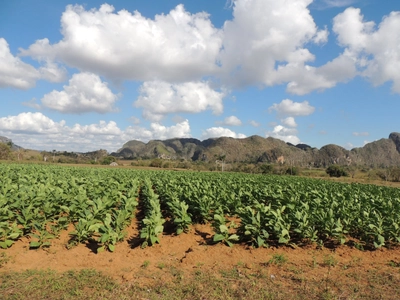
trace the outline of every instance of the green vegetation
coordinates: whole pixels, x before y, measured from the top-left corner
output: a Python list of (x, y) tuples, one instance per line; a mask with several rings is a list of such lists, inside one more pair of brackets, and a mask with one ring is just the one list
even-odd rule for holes
[[(156, 271), (149, 270), (149, 263), (144, 262), (142, 270), (137, 271), (152, 279), (143, 284), (133, 281), (122, 283), (94, 270), (69, 271), (60, 273), (49, 270), (37, 271), (11, 272), (7, 274), (0, 274), (0, 291), (2, 299), (30, 299), (165, 299), (308, 299), (342, 299), (345, 294), (346, 299), (399, 299), (400, 293), (397, 276), (390, 272), (374, 271), (366, 272), (359, 276), (359, 270), (339, 270), (347, 275), (338, 282), (334, 271), (327, 268), (325, 275), (318, 278), (306, 277), (301, 273), (306, 270), (301, 269), (285, 276), (277, 276), (268, 273), (268, 268), (261, 266), (249, 270), (241, 266), (221, 270), (219, 275), (201, 270), (195, 270), (184, 278), (176, 274), (176, 270), (167, 268)], [(284, 263), (272, 266), (280, 275), (283, 270), (290, 269)]]
[[(30, 248), (51, 248), (51, 243), (72, 224), (68, 247), (73, 247), (79, 243), (91, 243), (95, 250), (114, 252), (119, 243), (127, 240), (126, 229), (136, 217), (141, 225), (138, 238), (143, 248), (161, 242), (159, 237), (166, 229), (165, 222), (169, 222), (171, 231), (181, 235), (189, 231), (193, 223), (211, 223), (214, 233), (208, 244), (221, 243), (234, 247), (236, 242), (255, 247), (287, 245), (293, 246), (314, 243), (323, 246), (347, 243), (360, 249), (376, 249), (400, 244), (400, 189), (358, 184), (349, 184), (290, 176), (238, 174), (234, 173), (157, 171), (128, 169), (63, 167), (55, 165), (0, 164), (0, 247), (4, 248), (0, 255), (0, 268), (9, 264), (8, 248), (23, 236), (28, 238)], [(238, 299), (242, 298), (291, 299), (334, 299), (345, 293), (348, 298), (376, 299), (388, 289), (396, 299), (400, 294), (397, 277), (390, 273), (366, 272), (361, 280), (358, 271), (350, 267), (354, 262), (344, 265), (333, 255), (327, 255), (319, 262), (315, 259), (310, 263), (310, 269), (322, 266), (328, 273), (319, 279), (308, 279), (302, 276), (303, 270), (282, 253), (266, 257), (264, 265), (250, 266), (239, 264), (218, 274), (198, 268), (191, 274), (186, 274), (164, 262), (155, 263), (145, 260), (139, 270), (155, 280), (142, 285), (134, 282), (120, 283), (93, 270), (72, 271), (61, 273), (50, 271), (28, 271), (20, 273), (9, 272), (0, 274), (0, 292), (3, 299), (70, 299), (78, 297), (88, 299), (128, 299), (135, 298), (158, 299)], [(346, 276), (352, 276), (353, 285), (335, 284), (332, 278), (337, 271), (346, 272)], [(399, 264), (398, 259), (387, 262), (387, 267), (397, 272)], [(288, 277), (279, 277), (282, 270), (293, 273)], [(170, 273), (171, 280), (160, 280)]]
[[(288, 176), (269, 176), (226, 173), (210, 173), (88, 168), (78, 168), (44, 165), (0, 164), (0, 247), (7, 248), (24, 235), (30, 237), (30, 248), (51, 247), (51, 241), (72, 223), (75, 229), (68, 233), (71, 237), (69, 247), (82, 243), (96, 243), (98, 251), (114, 251), (117, 244), (125, 239), (125, 230), (135, 216), (135, 210), (139, 200), (144, 217), (140, 220), (142, 247), (149, 246), (160, 242), (159, 237), (164, 231), (164, 223), (167, 218), (173, 223), (177, 234), (187, 232), (191, 224), (211, 222), (215, 231), (214, 242), (223, 242), (230, 246), (237, 242), (244, 242), (256, 247), (284, 244), (327, 243), (341, 244), (351, 242), (361, 248), (378, 248), (400, 243), (400, 190), (372, 185), (346, 184)], [(230, 217), (240, 219), (238, 227), (228, 221)]]
[(335, 165), (331, 165), (326, 169), (326, 173), (331, 177), (335, 177), (348, 176), (348, 174), (346, 170), (345, 170), (343, 166)]

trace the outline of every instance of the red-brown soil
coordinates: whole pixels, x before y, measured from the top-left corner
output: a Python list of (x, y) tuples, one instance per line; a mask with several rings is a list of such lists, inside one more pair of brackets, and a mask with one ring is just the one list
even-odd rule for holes
[[(59, 238), (52, 241), (52, 245), (49, 249), (29, 250), (29, 241), (25, 238), (17, 242), (9, 249), (0, 251), (5, 253), (10, 260), (0, 268), (0, 272), (19, 271), (30, 269), (49, 269), (60, 271), (87, 269), (95, 269), (122, 282), (134, 281), (139, 284), (150, 284), (160, 279), (153, 274), (166, 273), (162, 280), (171, 280), (171, 270), (177, 270), (184, 276), (189, 276), (197, 269), (219, 276), (221, 270), (231, 270), (235, 268), (245, 277), (247, 273), (260, 272), (273, 279), (278, 278), (291, 278), (290, 282), (304, 279), (317, 281), (327, 277), (336, 284), (346, 284), (357, 276), (356, 284), (369, 284), (366, 276), (365, 283), (362, 276), (369, 273), (384, 274), (381, 276), (391, 276), (391, 282), (400, 283), (400, 248), (390, 249), (383, 248), (375, 251), (362, 251), (346, 246), (340, 246), (334, 249), (323, 248), (319, 249), (314, 245), (294, 249), (290, 247), (252, 249), (244, 245), (235, 245), (231, 248), (221, 244), (214, 245), (206, 244), (212, 236), (212, 228), (208, 225), (193, 225), (188, 234), (162, 236), (160, 244), (143, 249), (135, 243), (138, 233), (135, 222), (129, 227), (127, 240), (117, 245), (115, 253), (105, 252), (97, 254), (86, 245), (82, 244), (70, 249), (66, 248), (69, 237), (67, 232), (63, 232)], [(284, 256), (287, 261), (280, 264), (273, 259), (280, 255)]]

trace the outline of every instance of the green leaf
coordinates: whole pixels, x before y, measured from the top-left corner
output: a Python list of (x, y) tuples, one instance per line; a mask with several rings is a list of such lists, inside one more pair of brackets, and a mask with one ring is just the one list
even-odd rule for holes
[(14, 242), (15, 241), (10, 240), (6, 240), (1, 242), (0, 243), (0, 247), (4, 249), (6, 249), (10, 247)]
[(30, 247), (31, 248), (40, 248), (41, 244), (40, 242), (36, 241), (32, 241), (32, 243), (31, 241), (29, 245)]
[(17, 239), (20, 235), (20, 233), (11, 233), (8, 237), (8, 238), (13, 240)]
[(239, 236), (237, 234), (233, 234), (229, 236), (228, 240), (233, 241), (238, 241), (239, 240)]
[(42, 247), (50, 247), (51, 246), (51, 242), (44, 242), (42, 245)]
[(213, 238), (214, 243), (215, 242), (218, 242), (224, 240), (225, 238), (225, 236), (221, 234), (215, 234)]
[(108, 248), (111, 252), (114, 252), (115, 248), (115, 245), (111, 244), (110, 245), (109, 243)]
[(264, 245), (265, 241), (259, 236), (257, 236), (257, 243), (258, 247), (262, 247)]
[(228, 227), (225, 225), (220, 225), (219, 228), (220, 232), (223, 233), (224, 233), (228, 232)]

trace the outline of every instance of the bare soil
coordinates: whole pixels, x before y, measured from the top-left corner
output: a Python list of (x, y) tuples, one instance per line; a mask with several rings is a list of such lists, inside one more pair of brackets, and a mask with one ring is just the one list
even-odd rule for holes
[[(382, 299), (400, 299), (400, 248), (389, 249), (385, 248), (373, 251), (361, 251), (349, 246), (340, 246), (332, 249), (320, 248), (316, 245), (294, 248), (287, 246), (255, 249), (245, 245), (235, 245), (231, 248), (222, 244), (210, 245), (213, 232), (209, 225), (193, 225), (190, 232), (179, 235), (163, 235), (160, 243), (142, 250), (138, 236), (138, 228), (134, 220), (127, 231), (127, 240), (117, 245), (115, 253), (105, 252), (96, 254), (96, 244), (82, 244), (70, 249), (66, 247), (69, 239), (68, 232), (72, 231), (72, 227), (61, 234), (59, 238), (52, 241), (52, 245), (49, 249), (29, 250), (29, 240), (24, 238), (16, 242), (10, 249), (0, 251), (5, 252), (9, 260), (0, 267), (0, 273), (30, 270), (44, 270), (49, 269), (61, 272), (71, 270), (94, 269), (122, 283), (134, 283), (143, 286), (156, 285), (161, 279), (163, 283), (174, 280), (178, 273), (182, 278), (193, 278), (193, 274), (200, 271), (215, 278), (226, 277), (229, 272), (235, 272), (232, 276), (247, 277), (256, 274), (277, 282), (282, 288), (293, 289), (307, 288), (307, 286), (326, 285), (326, 287), (337, 291), (338, 298), (343, 293), (342, 299), (347, 299), (345, 295), (361, 289), (375, 293)], [(376, 298), (373, 294), (370, 299)]]

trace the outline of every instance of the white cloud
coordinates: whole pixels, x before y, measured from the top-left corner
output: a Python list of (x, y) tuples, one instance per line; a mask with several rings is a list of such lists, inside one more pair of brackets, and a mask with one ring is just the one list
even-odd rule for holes
[[(27, 49), (20, 49), (20, 56), (30, 56), (47, 65), (40, 69), (43, 78), (60, 81), (63, 77), (63, 70), (55, 62), (62, 63), (77, 68), (82, 72), (90, 72), (101, 75), (115, 81), (129, 80), (148, 81), (158, 80), (164, 82), (177, 83), (202, 80), (205, 76), (232, 88), (253, 85), (264, 87), (285, 84), (289, 93), (302, 95), (315, 91), (334, 87), (339, 82), (346, 82), (356, 76), (356, 62), (346, 51), (335, 59), (319, 67), (309, 65), (316, 59), (307, 47), (313, 44), (321, 45), (327, 42), (329, 33), (327, 26), (320, 30), (315, 23), (308, 7), (313, 0), (232, 0), (233, 14), (232, 20), (226, 21), (222, 29), (216, 29), (211, 22), (208, 14), (203, 12), (194, 14), (187, 12), (181, 4), (167, 14), (157, 15), (152, 19), (146, 18), (136, 11), (132, 13), (125, 10), (115, 12), (113, 6), (104, 4), (97, 9), (86, 10), (80, 5), (68, 5), (62, 16), (61, 23), (63, 39), (52, 45), (47, 38), (38, 40)], [(345, 0), (325, 2), (332, 6), (342, 6)]]
[(297, 123), (296, 123), (294, 118), (292, 117), (288, 117), (286, 118), (281, 120), (281, 122), (285, 125), (289, 127), (297, 127)]
[(242, 122), (238, 117), (234, 116), (229, 116), (224, 119), (224, 121), (216, 122), (220, 125), (229, 126), (241, 126), (242, 124)]
[(114, 121), (111, 121), (108, 123), (104, 121), (100, 121), (99, 124), (95, 124), (85, 125), (75, 124), (71, 129), (71, 133), (75, 133), (81, 135), (120, 135), (122, 132)]
[(0, 118), (0, 134), (11, 138), (13, 142), (25, 148), (44, 150), (62, 150), (82, 152), (104, 149), (111, 151), (115, 151), (121, 147), (126, 141), (135, 139), (145, 142), (154, 139), (165, 139), (179, 137), (190, 137), (190, 127), (188, 119), (169, 127), (164, 126), (158, 123), (154, 123), (150, 124), (150, 128), (135, 126), (128, 127), (124, 130), (120, 129), (114, 121), (105, 122), (101, 121), (97, 124), (92, 124), (86, 125), (76, 124), (71, 127), (67, 126), (65, 121), (56, 122), (41, 113), (32, 113), (28, 112), (17, 115)]
[(170, 127), (163, 126), (159, 123), (150, 123), (150, 129), (145, 128), (137, 126), (131, 126), (126, 129), (123, 136), (125, 140), (140, 140), (144, 142), (148, 142), (150, 140), (155, 140), (153, 139), (162, 140), (174, 138), (187, 138), (191, 137), (190, 130), (190, 125), (187, 119)]
[(324, 30), (319, 30), (314, 37), (313, 40), (316, 44), (323, 44), (327, 42), (328, 40), (329, 32), (326, 26), (325, 26)]
[(41, 113), (33, 113), (30, 112), (26, 113), (22, 113), (16, 116), (12, 116), (4, 117), (0, 118), (0, 130), (21, 133), (45, 134), (49, 134), (56, 133), (65, 125), (65, 121), (55, 122)]
[(353, 132), (353, 136), (369, 136), (369, 132)]
[(296, 136), (298, 132), (297, 129), (293, 128), (288, 128), (281, 125), (278, 125), (274, 127), (273, 131), (268, 132), (266, 136), (268, 137), (268, 136), (282, 140), (293, 144), (296, 145), (300, 143), (300, 139)]
[(337, 34), (339, 43), (344, 47), (346, 47), (345, 51), (355, 59), (360, 70), (361, 75), (369, 79), (375, 85), (380, 85), (386, 82), (393, 82), (392, 89), (394, 93), (400, 93), (400, 74), (398, 71), (400, 68), (400, 53), (399, 49), (400, 39), (400, 32), (398, 29), (400, 25), (400, 12), (392, 12), (384, 18), (377, 28), (374, 22), (369, 22), (365, 21), (360, 9), (352, 8), (348, 8), (342, 13), (336, 16), (333, 21), (333, 31)]
[(292, 94), (303, 95), (307, 94), (315, 90), (322, 91), (325, 89), (335, 87), (340, 82), (346, 83), (357, 75), (356, 60), (352, 58), (346, 51), (336, 58), (322, 66), (317, 68), (316, 67), (306, 66), (302, 68), (295, 64), (289, 64), (281, 68), (280, 69), (282, 78), (286, 78), (289, 82), (287, 85), (287, 91)]
[(74, 113), (78, 114), (90, 112), (105, 113), (115, 111), (114, 104), (118, 100), (118, 96), (112, 93), (112, 91), (108, 88), (107, 83), (101, 81), (100, 77), (94, 74), (88, 73), (80, 73), (78, 74), (74, 74), (69, 81), (69, 85), (64, 87), (64, 91), (56, 91), (54, 90), (48, 94), (44, 95), (41, 101), (44, 107), (64, 113)]
[(227, 128), (219, 127), (214, 127), (206, 129), (202, 132), (201, 139), (203, 140), (211, 138), (225, 137), (240, 138), (244, 138), (247, 136), (246, 135), (239, 133), (237, 133)]
[(31, 88), (35, 86), (37, 80), (40, 79), (40, 72), (30, 65), (25, 63), (19, 58), (12, 55), (10, 51), (9, 46), (7, 42), (4, 38), (0, 38), (0, 88), (9, 87), (20, 89), (27, 89)]
[(284, 99), (286, 100), (282, 100), (279, 104), (274, 103), (269, 109), (270, 112), (275, 111), (277, 112), (279, 116), (306, 116), (312, 114), (315, 110), (316, 109), (307, 102), (309, 101), (297, 102), (293, 102), (293, 101), (289, 99)]
[(144, 17), (137, 11), (131, 13), (125, 10), (115, 13), (112, 5), (104, 4), (98, 9), (85, 10), (81, 5), (68, 5), (61, 19), (63, 39), (52, 46), (47, 39), (38, 40), (26, 50), (21, 49), (21, 55), (29, 55), (39, 60), (48, 59), (58, 60), (78, 69), (103, 75), (116, 80), (127, 79), (144, 81), (158, 79), (169, 81), (179, 81), (200, 79), (204, 74), (212, 74), (216, 69), (215, 61), (222, 43), (221, 32), (214, 27), (206, 13), (191, 14), (185, 10), (183, 5), (179, 5), (168, 14), (156, 15), (154, 19), (148, 19)]
[(255, 127), (259, 127), (261, 124), (258, 122), (254, 120), (252, 120), (248, 123), (252, 126)]
[(310, 43), (322, 44), (326, 42), (328, 37), (327, 27), (319, 31), (307, 7), (313, 0), (289, 0), (285, 1), (263, 0), (238, 0), (234, 2), (233, 20), (224, 22), (224, 40), (220, 58), (224, 80), (234, 86), (257, 85), (271, 86), (286, 83), (292, 83), (288, 87), (289, 92), (301, 94), (306, 91), (293, 88), (294, 84), (301, 85), (301, 80), (305, 77), (304, 72), (313, 69), (308, 91), (315, 89), (323, 89), (332, 86), (336, 83), (326, 83), (325, 75), (307, 65), (307, 62), (311, 62), (316, 58), (305, 46)]
[(158, 121), (162, 119), (166, 114), (177, 113), (198, 113), (207, 110), (212, 110), (214, 114), (222, 114), (223, 108), (222, 100), (226, 94), (223, 92), (218, 92), (212, 89), (207, 82), (189, 82), (178, 84), (172, 84), (162, 81), (151, 81), (149, 82), (144, 82), (140, 89), (140, 94), (138, 98), (134, 103), (134, 107), (143, 108), (143, 116), (147, 119)]
[(32, 99), (28, 101), (22, 102), (22, 105), (29, 107), (31, 107), (37, 110), (40, 110), (41, 108), (41, 106), (36, 102), (36, 98), (32, 98)]
[(62, 82), (66, 80), (67, 78), (67, 72), (65, 68), (60, 66), (53, 62), (49, 61), (45, 63), (45, 66), (41, 67), (40, 67), (39, 71), (41, 75), (41, 78), (51, 82)]

